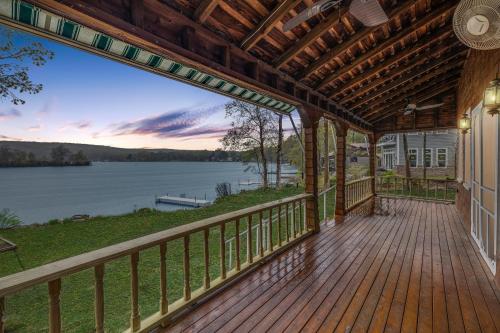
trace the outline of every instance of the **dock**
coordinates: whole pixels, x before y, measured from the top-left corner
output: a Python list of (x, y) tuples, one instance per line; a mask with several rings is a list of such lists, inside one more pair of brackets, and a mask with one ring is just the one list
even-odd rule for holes
[(207, 200), (194, 198), (178, 197), (171, 196), (165, 195), (167, 196), (160, 196), (156, 198), (156, 203), (161, 203), (177, 205), (193, 207), (205, 207), (211, 204), (211, 202)]

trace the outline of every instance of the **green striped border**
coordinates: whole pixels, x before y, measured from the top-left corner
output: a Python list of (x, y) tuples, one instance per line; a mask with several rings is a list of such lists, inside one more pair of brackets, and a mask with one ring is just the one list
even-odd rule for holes
[(261, 94), (255, 91), (241, 87), (235, 84), (205, 73), (162, 56), (155, 54), (96, 31), (87, 27), (59, 16), (20, 0), (0, 0), (0, 15), (10, 20), (34, 27), (49, 34), (58, 36), (69, 41), (75, 42), (89, 48), (95, 49), (108, 54), (114, 58), (119, 58), (138, 65), (148, 67), (166, 76), (189, 82), (197, 86), (250, 102), (280, 112), (290, 112), (294, 110), (295, 106)]

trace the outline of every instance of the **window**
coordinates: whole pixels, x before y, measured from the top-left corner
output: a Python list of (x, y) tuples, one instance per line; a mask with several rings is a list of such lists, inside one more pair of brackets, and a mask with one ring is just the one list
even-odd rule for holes
[(418, 154), (418, 150), (415, 148), (411, 148), (407, 150), (409, 151), (408, 152), (410, 167), (417, 167)]
[(447, 167), (447, 148), (438, 148), (437, 151), (437, 166), (440, 167)]
[(424, 157), (425, 167), (430, 168), (432, 165), (432, 148), (426, 148), (425, 151)]

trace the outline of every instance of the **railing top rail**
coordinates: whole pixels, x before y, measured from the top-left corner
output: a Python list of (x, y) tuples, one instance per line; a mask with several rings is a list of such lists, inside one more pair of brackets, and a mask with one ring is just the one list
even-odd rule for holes
[(347, 182), (345, 184), (346, 186), (349, 185), (360, 182), (369, 180), (375, 178), (372, 176), (368, 176), (361, 178)]
[(425, 178), (410, 177), (408, 178), (403, 176), (395, 175), (378, 175), (377, 178), (394, 178), (403, 179), (414, 180), (425, 181), (423, 180), (438, 182), (457, 182), (457, 180), (455, 179), (439, 179), (429, 178), (423, 179)]
[(112, 260), (153, 247), (165, 242), (177, 239), (190, 234), (230, 221), (237, 219), (284, 204), (311, 197), (311, 194), (304, 193), (294, 196), (266, 203), (194, 222), (141, 237), (120, 243), (82, 254), (57, 261), (4, 277), (0, 279), (0, 297), (8, 295), (30, 287), (81, 271)]
[(317, 195), (322, 195), (330, 191), (335, 188), (336, 188), (336, 185), (332, 185), (334, 186), (331, 186), (328, 188), (318, 193), (320, 194)]

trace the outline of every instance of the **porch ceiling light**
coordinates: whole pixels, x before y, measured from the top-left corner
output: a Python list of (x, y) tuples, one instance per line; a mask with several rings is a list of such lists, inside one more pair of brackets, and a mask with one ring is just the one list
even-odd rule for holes
[(495, 80), (491, 81), (489, 86), (486, 89), (484, 95), (484, 106), (489, 114), (493, 116), (500, 113), (500, 80), (499, 73), (497, 70), (497, 75)]
[(462, 117), (459, 121), (459, 129), (463, 132), (461, 133), (465, 134), (470, 130), (471, 126), (471, 120), (465, 112)]

